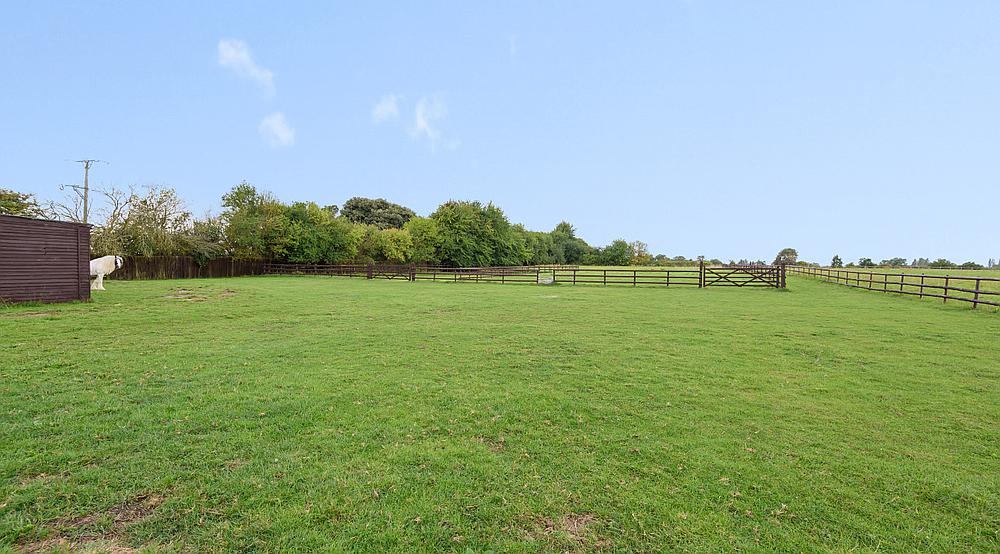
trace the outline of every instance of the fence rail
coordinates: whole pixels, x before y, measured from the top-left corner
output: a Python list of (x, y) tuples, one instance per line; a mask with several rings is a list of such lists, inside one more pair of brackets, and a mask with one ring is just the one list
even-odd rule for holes
[(1000, 290), (992, 290), (991, 286), (1000, 289), (1000, 278), (957, 275), (918, 274), (862, 271), (852, 269), (807, 267), (803, 266), (788, 266), (788, 272), (816, 277), (822, 280), (852, 287), (884, 292), (934, 298), (940, 298), (945, 302), (952, 300), (972, 303), (973, 309), (982, 304), (1000, 308)]
[(455, 267), (382, 264), (303, 264), (270, 262), (261, 260), (236, 260), (229, 258), (217, 258), (198, 265), (193, 257), (183, 256), (125, 257), (123, 266), (108, 277), (109, 279), (132, 280), (228, 277), (270, 274), (320, 275), (379, 279), (425, 281), (520, 283), (547, 283), (643, 286), (690, 286), (699, 287), (720, 286), (785, 288), (785, 270), (783, 266), (755, 266), (713, 267), (702, 264), (693, 268), (601, 268), (566, 265), (506, 266), (498, 267)]
[(576, 266), (453, 267), (402, 265), (356, 264), (350, 265), (267, 263), (264, 270), (265, 274), (290, 274), (344, 276), (349, 277), (455, 282), (464, 281), (510, 283), (548, 283), (647, 286), (693, 286), (697, 287), (720, 286), (785, 288), (785, 270), (783, 266), (710, 267), (702, 265), (696, 268), (681, 269), (671, 268), (583, 268)]

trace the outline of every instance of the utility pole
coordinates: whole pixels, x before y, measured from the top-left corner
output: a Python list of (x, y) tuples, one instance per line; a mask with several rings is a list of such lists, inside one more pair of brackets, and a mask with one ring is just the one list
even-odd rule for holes
[(79, 187), (78, 185), (66, 185), (72, 188), (79, 190), (82, 188), (82, 197), (83, 201), (82, 212), (82, 223), (88, 223), (89, 211), (89, 170), (94, 163), (100, 162), (103, 160), (91, 159), (81, 159), (74, 162), (83, 164), (84, 168), (84, 182), (83, 187)]

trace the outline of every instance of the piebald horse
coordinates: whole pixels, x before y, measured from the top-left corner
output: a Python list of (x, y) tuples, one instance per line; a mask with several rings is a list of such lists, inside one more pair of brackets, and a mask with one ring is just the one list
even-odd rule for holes
[(105, 290), (103, 283), (104, 276), (111, 273), (117, 269), (122, 267), (123, 263), (122, 257), (110, 255), (90, 260), (90, 277), (96, 277), (95, 281), (91, 284), (91, 290)]

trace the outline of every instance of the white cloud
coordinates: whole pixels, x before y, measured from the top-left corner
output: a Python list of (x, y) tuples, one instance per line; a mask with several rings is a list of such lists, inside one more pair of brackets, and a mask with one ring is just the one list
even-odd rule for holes
[(443, 101), (437, 96), (431, 97), (423, 97), (418, 100), (416, 105), (414, 123), (410, 133), (416, 138), (424, 137), (432, 143), (440, 139), (440, 132), (434, 125), (437, 120), (444, 118), (447, 114), (447, 109)]
[(397, 118), (399, 114), (398, 102), (403, 96), (393, 94), (389, 94), (382, 97), (372, 110), (372, 119), (375, 123), (379, 123)]
[(258, 130), (263, 139), (272, 147), (276, 148), (281, 147), (287, 147), (293, 145), (295, 141), (295, 131), (289, 124), (283, 113), (279, 112), (275, 112), (265, 117), (259, 125)]
[(218, 63), (222, 66), (233, 70), (236, 74), (254, 81), (269, 94), (274, 94), (273, 72), (258, 65), (253, 59), (249, 48), (245, 42), (233, 39), (221, 39), (218, 44)]
[(454, 150), (460, 146), (461, 141), (456, 138), (445, 138), (436, 124), (447, 116), (447, 109), (443, 100), (439, 96), (435, 95), (430, 97), (421, 97), (416, 104), (413, 125), (410, 130), (410, 135), (416, 140), (426, 140), (431, 150), (436, 150), (439, 146), (449, 150)]

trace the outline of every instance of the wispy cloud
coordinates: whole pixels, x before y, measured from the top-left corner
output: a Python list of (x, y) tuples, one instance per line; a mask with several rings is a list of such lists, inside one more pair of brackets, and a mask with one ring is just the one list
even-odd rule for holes
[(376, 123), (380, 123), (399, 117), (399, 108), (398, 104), (402, 96), (393, 94), (389, 94), (382, 97), (375, 105), (372, 110), (372, 120)]
[(419, 141), (425, 141), (432, 151), (442, 147), (449, 150), (454, 150), (460, 146), (461, 141), (453, 137), (445, 137), (438, 126), (439, 122), (447, 116), (447, 108), (443, 100), (437, 94), (429, 97), (421, 97), (417, 102), (415, 107), (413, 124), (410, 130), (410, 136)]
[(218, 63), (222, 66), (233, 70), (236, 74), (253, 81), (257, 84), (269, 95), (273, 95), (275, 91), (274, 84), (274, 76), (271, 71), (258, 65), (254, 60), (249, 48), (245, 42), (233, 39), (221, 39), (218, 44)]
[(289, 147), (295, 143), (295, 131), (289, 124), (283, 113), (279, 112), (275, 112), (265, 117), (258, 126), (258, 130), (261, 136), (267, 144), (274, 148), (285, 147)]
[[(435, 94), (418, 98), (414, 105), (411, 122), (398, 124), (415, 142), (424, 143), (432, 151), (442, 148), (448, 150), (454, 150), (460, 146), (461, 141), (456, 138), (442, 132), (440, 125), (448, 114), (447, 106), (440, 95)], [(385, 94), (372, 106), (371, 117), (374, 124), (380, 124), (398, 120), (404, 117), (409, 118), (409, 113), (405, 108), (402, 102), (403, 96), (399, 94)]]
[(424, 137), (432, 143), (440, 139), (440, 131), (435, 127), (436, 121), (447, 116), (447, 109), (445, 104), (441, 98), (437, 96), (423, 97), (418, 100), (416, 105), (414, 123), (410, 133), (416, 138)]

